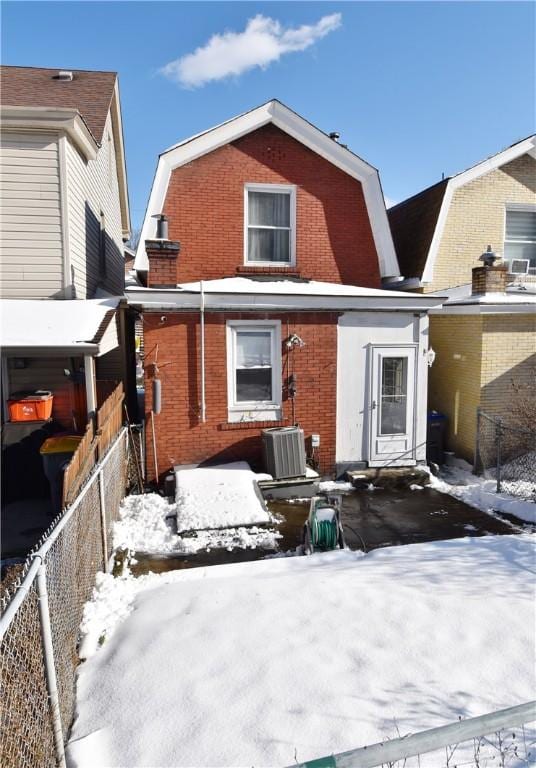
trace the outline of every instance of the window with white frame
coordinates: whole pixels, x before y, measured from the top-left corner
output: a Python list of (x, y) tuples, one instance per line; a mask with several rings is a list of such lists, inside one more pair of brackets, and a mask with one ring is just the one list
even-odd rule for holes
[(266, 184), (247, 184), (245, 188), (245, 263), (261, 265), (292, 265), (295, 261), (295, 187), (286, 185)]
[(279, 417), (275, 412), (281, 407), (281, 359), (280, 322), (268, 323), (264, 321), (228, 321), (227, 326), (228, 366), (228, 391), (229, 411), (241, 415), (252, 414), (252, 418), (272, 419)]
[(508, 208), (506, 212), (504, 251), (504, 260), (508, 265), (510, 272), (516, 274), (536, 274), (536, 209), (521, 209)]

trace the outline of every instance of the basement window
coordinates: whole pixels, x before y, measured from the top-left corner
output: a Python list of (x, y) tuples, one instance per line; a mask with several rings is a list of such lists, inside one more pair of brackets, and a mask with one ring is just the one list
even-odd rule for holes
[(504, 260), (508, 265), (510, 272), (516, 274), (527, 274), (536, 275), (536, 209), (512, 209), (506, 209), (506, 217), (504, 251)]
[(261, 266), (272, 265), (286, 266), (295, 264), (295, 222), (296, 218), (295, 187), (290, 185), (262, 184), (247, 184), (245, 188), (245, 264)]
[(228, 413), (229, 421), (266, 420), (276, 420), (280, 419), (281, 399), (281, 345), (280, 322), (252, 321), (228, 321), (227, 328)]

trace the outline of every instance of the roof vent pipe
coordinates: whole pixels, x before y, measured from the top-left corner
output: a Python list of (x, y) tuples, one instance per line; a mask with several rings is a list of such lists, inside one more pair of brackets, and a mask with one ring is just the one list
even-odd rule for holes
[(338, 143), (340, 137), (340, 133), (335, 131), (329, 133), (329, 138), (333, 140)]
[(156, 235), (156, 239), (168, 240), (168, 218), (162, 214), (158, 214), (152, 217), (157, 220)]
[(492, 251), (491, 245), (488, 245), (486, 251), (479, 258), (480, 261), (484, 262), (485, 266), (491, 267), (500, 258), (497, 254)]

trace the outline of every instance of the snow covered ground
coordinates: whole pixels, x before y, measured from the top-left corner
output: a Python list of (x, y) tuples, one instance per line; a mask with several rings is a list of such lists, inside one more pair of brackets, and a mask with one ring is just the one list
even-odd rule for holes
[[(347, 551), (171, 572), (137, 578), (101, 576), (92, 602), (86, 606), (82, 629), (85, 634), (84, 652), (90, 657), (78, 670), (77, 712), (68, 751), (72, 768), (127, 766), (281, 766), (337, 752), (530, 700), (536, 687), (534, 663), (536, 606), (534, 537), (527, 535), (469, 538), (380, 549), (366, 555)], [(421, 758), (421, 768), (437, 768), (437, 762)]]
[(430, 479), (430, 487), (453, 496), (469, 505), (486, 512), (500, 512), (513, 515), (524, 521), (531, 523), (536, 523), (536, 501), (526, 500), (514, 497), (506, 493), (496, 494), (496, 481), (488, 479), (472, 474), (470, 464), (461, 460), (456, 460), (458, 465), (442, 467), (439, 478), (431, 474)]
[(256, 526), (209, 529), (198, 530), (187, 535), (177, 532), (178, 504), (172, 504), (157, 494), (130, 495), (123, 500), (119, 519), (114, 526), (113, 543), (114, 549), (126, 549), (136, 552), (152, 554), (194, 554), (202, 550), (210, 550), (215, 548), (232, 549), (245, 549), (252, 548), (275, 549), (281, 536), (274, 528), (260, 528)]

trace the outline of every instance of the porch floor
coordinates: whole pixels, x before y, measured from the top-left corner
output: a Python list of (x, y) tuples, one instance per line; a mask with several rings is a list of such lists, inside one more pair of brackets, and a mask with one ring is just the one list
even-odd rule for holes
[(28, 553), (34, 546), (51, 523), (53, 519), (53, 508), (49, 498), (30, 498), (10, 502), (2, 506), (1, 523), (1, 556), (2, 560), (19, 558), (24, 559)]

